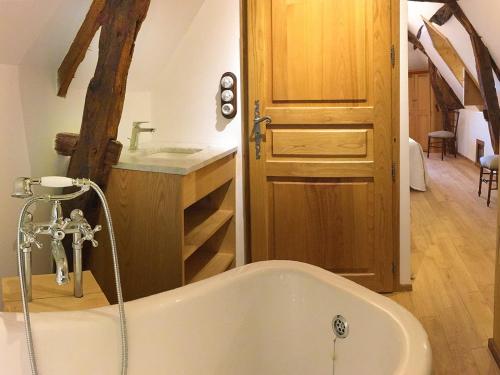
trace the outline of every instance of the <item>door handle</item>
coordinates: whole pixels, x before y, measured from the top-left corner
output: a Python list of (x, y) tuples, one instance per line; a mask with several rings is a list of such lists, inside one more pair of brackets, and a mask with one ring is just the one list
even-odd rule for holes
[(263, 137), (260, 124), (264, 121), (266, 126), (272, 124), (272, 119), (270, 116), (266, 116), (260, 117), (260, 104), (259, 100), (255, 100), (254, 119), (254, 125), (253, 130), (255, 141), (256, 160), (261, 160), (261, 145)]

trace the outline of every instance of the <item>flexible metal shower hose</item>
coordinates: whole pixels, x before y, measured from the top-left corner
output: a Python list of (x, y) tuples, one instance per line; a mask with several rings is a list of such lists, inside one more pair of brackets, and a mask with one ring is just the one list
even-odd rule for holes
[[(121, 285), (116, 242), (112, 222), (111, 214), (104, 194), (98, 185), (89, 180), (90, 185), (97, 194), (102, 204), (106, 218), (112, 251), (113, 263), (120, 321), (121, 343), (121, 375), (126, 375), (128, 366), (128, 344), (126, 320)], [(32, 375), (38, 375), (38, 372), (33, 342), (30, 316), (28, 303), (26, 293), (26, 284), (24, 264), (24, 253), (21, 247), (23, 236), (21, 229), (24, 222), (24, 217), (31, 205), (41, 198), (35, 197), (28, 200), (23, 207), (19, 216), (17, 245), (18, 251), (18, 268), (20, 279), (22, 303), (25, 325), (25, 333), (29, 359)]]

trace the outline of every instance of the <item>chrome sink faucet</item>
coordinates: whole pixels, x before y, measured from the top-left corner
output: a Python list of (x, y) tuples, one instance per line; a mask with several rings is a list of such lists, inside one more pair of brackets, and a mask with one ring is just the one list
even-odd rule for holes
[(145, 132), (153, 133), (157, 130), (154, 128), (142, 128), (141, 125), (142, 124), (150, 123), (147, 121), (139, 121), (137, 122), (133, 122), (132, 129), (132, 133), (130, 138), (128, 139), (130, 140), (129, 149), (130, 151), (134, 151), (138, 149), (139, 138), (139, 134)]
[[(73, 236), (72, 246), (73, 250), (74, 280), (74, 297), (83, 297), (82, 258), (83, 241), (90, 241), (95, 248), (99, 244), (94, 239), (94, 233), (101, 230), (100, 224), (92, 229), (85, 218), (82, 211), (77, 209), (72, 211), (69, 218), (63, 218), (61, 200), (66, 200), (67, 196), (48, 196), (45, 200), (51, 202), (51, 211), (50, 218), (47, 222), (33, 223), (33, 215), (29, 213), (25, 216), (21, 227), (22, 241), (20, 245), (24, 254), (24, 265), (26, 285), (26, 293), (29, 301), (32, 301), (32, 288), (31, 253), (33, 244), (39, 249), (44, 246), (39, 240), (40, 235), (48, 236), (51, 244), (51, 252), (56, 268), (55, 280), (58, 285), (65, 285), (70, 281), (66, 253), (62, 242), (68, 233)], [(31, 185), (42, 184), (37, 179), (18, 178), (15, 183), (13, 197), (26, 198), (32, 195)], [(81, 192), (88, 191), (88, 186), (83, 186)], [(68, 195), (68, 197), (73, 197), (80, 192)]]

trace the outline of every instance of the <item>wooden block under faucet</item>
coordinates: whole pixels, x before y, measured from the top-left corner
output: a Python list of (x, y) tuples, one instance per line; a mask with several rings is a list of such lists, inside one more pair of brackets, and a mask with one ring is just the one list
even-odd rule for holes
[[(100, 307), (110, 304), (90, 271), (83, 271), (83, 282), (84, 296), (76, 299), (73, 295), (73, 274), (70, 273), (71, 282), (65, 285), (60, 286), (55, 283), (55, 274), (33, 275), (32, 282), (33, 288), (32, 292), (33, 296), (33, 300), (30, 304), (30, 312), (48, 312), (63, 311), (82, 310)], [(1, 280), (3, 295), (4, 311), (9, 312), (22, 312), (22, 305), (19, 281), (19, 277), (8, 277)]]

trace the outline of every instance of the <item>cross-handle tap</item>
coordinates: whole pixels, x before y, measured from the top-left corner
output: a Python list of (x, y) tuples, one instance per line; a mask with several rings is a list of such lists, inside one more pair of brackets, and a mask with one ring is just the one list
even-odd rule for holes
[(71, 220), (78, 228), (80, 233), (79, 237), (74, 239), (74, 244), (81, 246), (85, 241), (90, 241), (94, 248), (98, 246), (98, 242), (94, 239), (95, 233), (102, 230), (102, 225), (96, 225), (93, 229), (84, 217), (82, 211), (78, 209), (74, 209), (70, 214)]
[(35, 229), (32, 223), (25, 223), (25, 227), (21, 230), (21, 232), (23, 236), (23, 241), (21, 245), (22, 248), (25, 249), (31, 248), (32, 245), (34, 245), (39, 249), (43, 248), (43, 243), (41, 243), (38, 239), (38, 235), (41, 231), (40, 227)]
[(82, 237), (80, 241), (81, 244), (85, 241), (90, 241), (92, 245), (94, 248), (98, 246), (98, 241), (94, 240), (95, 233), (102, 230), (102, 229), (101, 225), (96, 225), (93, 230), (92, 227), (88, 224), (82, 224), (80, 228), (80, 229), (82, 233)]
[[(73, 237), (74, 279), (75, 297), (83, 297), (82, 261), (81, 263), (83, 244), (86, 241), (90, 241), (93, 247), (97, 247), (98, 243), (94, 238), (95, 233), (103, 229), (99, 224), (92, 228), (85, 218), (83, 212), (77, 209), (72, 211), (69, 218), (63, 218), (62, 210), (60, 201), (57, 200), (52, 203), (50, 218), (48, 222), (38, 223), (33, 223), (33, 217), (30, 213), (26, 215), (21, 231), (22, 236), (21, 249), (24, 253), (29, 254), (33, 245), (41, 249), (43, 245), (38, 239), (38, 235), (44, 235), (49, 237), (51, 245), (51, 251), (56, 267), (56, 283), (62, 285), (69, 282), (69, 274), (67, 258), (62, 242), (66, 235), (71, 234)], [(30, 259), (28, 259), (25, 266), (27, 272), (28, 296), (31, 300), (31, 270)]]

